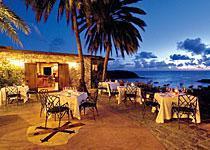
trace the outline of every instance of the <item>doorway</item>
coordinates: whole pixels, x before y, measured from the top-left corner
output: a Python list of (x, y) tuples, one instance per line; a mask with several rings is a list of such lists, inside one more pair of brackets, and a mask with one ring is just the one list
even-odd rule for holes
[(37, 85), (38, 91), (42, 89), (48, 89), (48, 91), (55, 91), (59, 90), (58, 83), (59, 82), (58, 77), (58, 63), (37, 63)]
[(29, 89), (38, 91), (42, 89), (48, 89), (48, 91), (56, 91), (61, 90), (65, 87), (68, 87), (69, 85), (69, 68), (68, 64), (64, 64), (49, 62), (51, 63), (42, 62), (39, 62), (35, 63), (26, 63), (25, 66), (25, 77), (26, 83), (29, 87)]

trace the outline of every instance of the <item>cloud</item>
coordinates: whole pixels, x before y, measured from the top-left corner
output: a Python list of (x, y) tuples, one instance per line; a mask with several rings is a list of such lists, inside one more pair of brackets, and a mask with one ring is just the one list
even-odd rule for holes
[(199, 65), (197, 63), (191, 62), (186, 62), (185, 65), (188, 66), (194, 66)]
[(177, 67), (181, 67), (185, 66), (181, 63), (177, 65)]
[(31, 26), (35, 32), (36, 33), (41, 37), (42, 37), (42, 34), (38, 27), (33, 23), (31, 23)]
[(148, 62), (144, 60), (140, 60), (142, 61), (135, 61), (135, 68), (146, 69), (156, 69), (160, 70), (176, 68), (176, 64), (172, 63), (168, 63), (168, 64), (164, 61), (160, 61), (152, 60)]
[(120, 59), (116, 59), (113, 61), (109, 61), (108, 67), (110, 70), (119, 69), (125, 69), (126, 65), (132, 65), (129, 63), (124, 64), (122, 60)]
[(178, 42), (177, 45), (177, 49), (184, 50), (190, 52), (192, 52), (192, 54), (196, 54), (197, 55), (206, 53), (210, 53), (210, 49), (209, 46), (208, 48), (206, 44), (202, 43), (201, 38), (198, 38), (194, 39), (187, 39), (184, 41)]
[(122, 59), (115, 59), (114, 61), (110, 61), (108, 65), (109, 70), (115, 70), (119, 69), (134, 70), (162, 70), (177, 69), (176, 66), (176, 64), (172, 63), (167, 63), (164, 61), (159, 61), (153, 60), (147, 61), (146, 59), (142, 59), (136, 60), (133, 62), (126, 62)]
[(142, 53), (137, 53), (139, 54), (135, 55), (135, 60), (142, 59), (149, 59), (156, 58), (158, 57), (153, 54), (151, 53), (153, 52), (140, 52)]
[(38, 26), (33, 23), (29, 23), (30, 27), (32, 31), (31, 32), (30, 37), (36, 40), (46, 43), (48, 43), (48, 41), (43, 35), (38, 27)]
[(173, 60), (189, 60), (191, 59), (187, 56), (178, 54), (172, 54), (174, 55), (170, 55), (170, 59)]
[(206, 66), (210, 66), (210, 57), (204, 56), (203, 55), (202, 59), (199, 60), (199, 63), (202, 63)]

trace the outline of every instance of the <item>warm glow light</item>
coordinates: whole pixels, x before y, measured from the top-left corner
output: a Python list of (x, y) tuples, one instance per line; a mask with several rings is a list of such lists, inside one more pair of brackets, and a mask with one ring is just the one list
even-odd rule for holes
[(24, 63), (25, 65), (24, 61), (20, 60), (12, 59), (8, 59), (9, 62), (13, 65), (18, 66), (22, 68), (24, 68)]
[(72, 68), (77, 69), (79, 64), (75, 62), (68, 62), (69, 67)]

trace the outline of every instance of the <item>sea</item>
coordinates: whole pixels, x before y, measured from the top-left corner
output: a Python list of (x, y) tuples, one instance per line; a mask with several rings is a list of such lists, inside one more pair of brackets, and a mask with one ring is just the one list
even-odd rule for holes
[(126, 81), (133, 82), (138, 81), (146, 83), (153, 83), (154, 86), (162, 86), (166, 84), (170, 84), (170, 87), (188, 87), (192, 85), (193, 85), (193, 87), (203, 86), (204, 87), (210, 86), (210, 84), (206, 83), (201, 83), (196, 81), (203, 79), (210, 79), (210, 71), (134, 71), (135, 73), (139, 75), (139, 77), (143, 77), (141, 78), (126, 79), (128, 80)]

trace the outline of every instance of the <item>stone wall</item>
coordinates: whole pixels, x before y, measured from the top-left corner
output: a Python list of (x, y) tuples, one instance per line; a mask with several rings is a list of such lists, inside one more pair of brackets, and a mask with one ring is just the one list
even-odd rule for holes
[[(9, 50), (1, 49), (0, 47), (0, 64), (1, 62), (1, 61), (6, 60), (10, 62), (23, 68), (24, 71), (24, 64), (27, 63), (46, 62), (64, 63), (68, 63), (76, 62), (76, 67), (69, 65), (70, 79), (70, 84), (73, 86), (77, 86), (79, 85), (80, 73), (80, 66), (78, 56), (73, 54), (52, 53), (44, 52), (36, 52), (24, 50)], [(86, 56), (84, 57), (85, 67), (85, 80), (87, 84), (87, 87), (91, 88), (91, 57)]]

